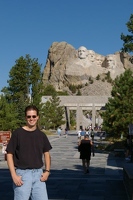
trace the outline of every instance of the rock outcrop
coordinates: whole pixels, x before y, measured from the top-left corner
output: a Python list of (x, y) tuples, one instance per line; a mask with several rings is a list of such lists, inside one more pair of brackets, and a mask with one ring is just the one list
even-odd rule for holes
[[(109, 94), (111, 90), (111, 84), (108, 84), (105, 80), (102, 84), (96, 80), (98, 76), (102, 77), (103, 81), (108, 71), (112, 80), (113, 80), (127, 69), (129, 68), (133, 70), (133, 65), (130, 61), (131, 57), (130, 55), (126, 53), (118, 52), (104, 56), (97, 53), (92, 50), (88, 50), (82, 46), (77, 50), (71, 45), (65, 42), (54, 42), (49, 49), (46, 64), (44, 68), (43, 77), (43, 82), (45, 86), (49, 84), (53, 85), (57, 91), (62, 91), (66, 90), (69, 91), (69, 85), (81, 86), (80, 91), (82, 95), (89, 95), (88, 90), (92, 91), (97, 89), (96, 93), (99, 93), (99, 95), (105, 95), (105, 93)], [(93, 80), (93, 84), (90, 84), (90, 80)]]

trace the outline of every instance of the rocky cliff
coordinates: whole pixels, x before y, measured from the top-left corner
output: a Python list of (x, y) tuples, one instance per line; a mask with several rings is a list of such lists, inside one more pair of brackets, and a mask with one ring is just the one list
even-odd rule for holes
[[(49, 84), (53, 85), (57, 91), (67, 91), (69, 95), (74, 95), (79, 92), (83, 95), (110, 95), (111, 89), (112, 89), (111, 80), (113, 80), (125, 71), (125, 69), (129, 68), (133, 71), (133, 65), (130, 61), (131, 57), (130, 55), (126, 53), (118, 52), (104, 56), (97, 53), (92, 50), (88, 50), (83, 46), (76, 50), (73, 46), (65, 42), (54, 42), (49, 49), (46, 64), (44, 68), (43, 77), (43, 82), (45, 86)], [(76, 92), (74, 93), (70, 90), (71, 86), (77, 88)]]

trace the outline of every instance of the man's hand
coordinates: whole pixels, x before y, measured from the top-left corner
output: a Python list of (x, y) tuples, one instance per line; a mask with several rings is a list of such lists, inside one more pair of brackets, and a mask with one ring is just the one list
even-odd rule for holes
[(23, 177), (16, 175), (15, 174), (12, 178), (15, 185), (18, 186), (22, 186), (23, 184), (23, 182), (21, 178)]
[(44, 182), (47, 181), (47, 180), (49, 176), (50, 172), (45, 171), (41, 176), (40, 181)]

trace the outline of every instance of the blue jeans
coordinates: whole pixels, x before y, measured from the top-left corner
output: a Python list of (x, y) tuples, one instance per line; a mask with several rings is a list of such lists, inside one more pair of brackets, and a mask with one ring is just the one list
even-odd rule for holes
[(17, 175), (22, 176), (23, 185), (21, 186), (17, 186), (14, 184), (13, 183), (14, 195), (14, 200), (29, 200), (29, 196), (31, 199), (32, 200), (48, 200), (47, 192), (46, 187), (46, 186), (45, 182), (41, 182), (40, 179), (43, 172), (42, 169), (28, 169), (24, 170), (20, 169), (16, 169), (16, 171)]

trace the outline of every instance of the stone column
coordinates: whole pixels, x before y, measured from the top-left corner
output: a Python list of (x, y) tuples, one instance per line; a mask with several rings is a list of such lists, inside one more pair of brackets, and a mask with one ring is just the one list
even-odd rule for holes
[(69, 107), (65, 107), (66, 117), (66, 126), (69, 130), (70, 126), (70, 114)]
[(95, 106), (93, 102), (92, 111), (92, 127), (94, 130), (95, 122), (96, 111)]
[(77, 132), (80, 128), (80, 126), (84, 125), (82, 123), (82, 118), (83, 114), (82, 111), (82, 107), (79, 106), (79, 104), (77, 104), (77, 108), (76, 117), (76, 128)]

